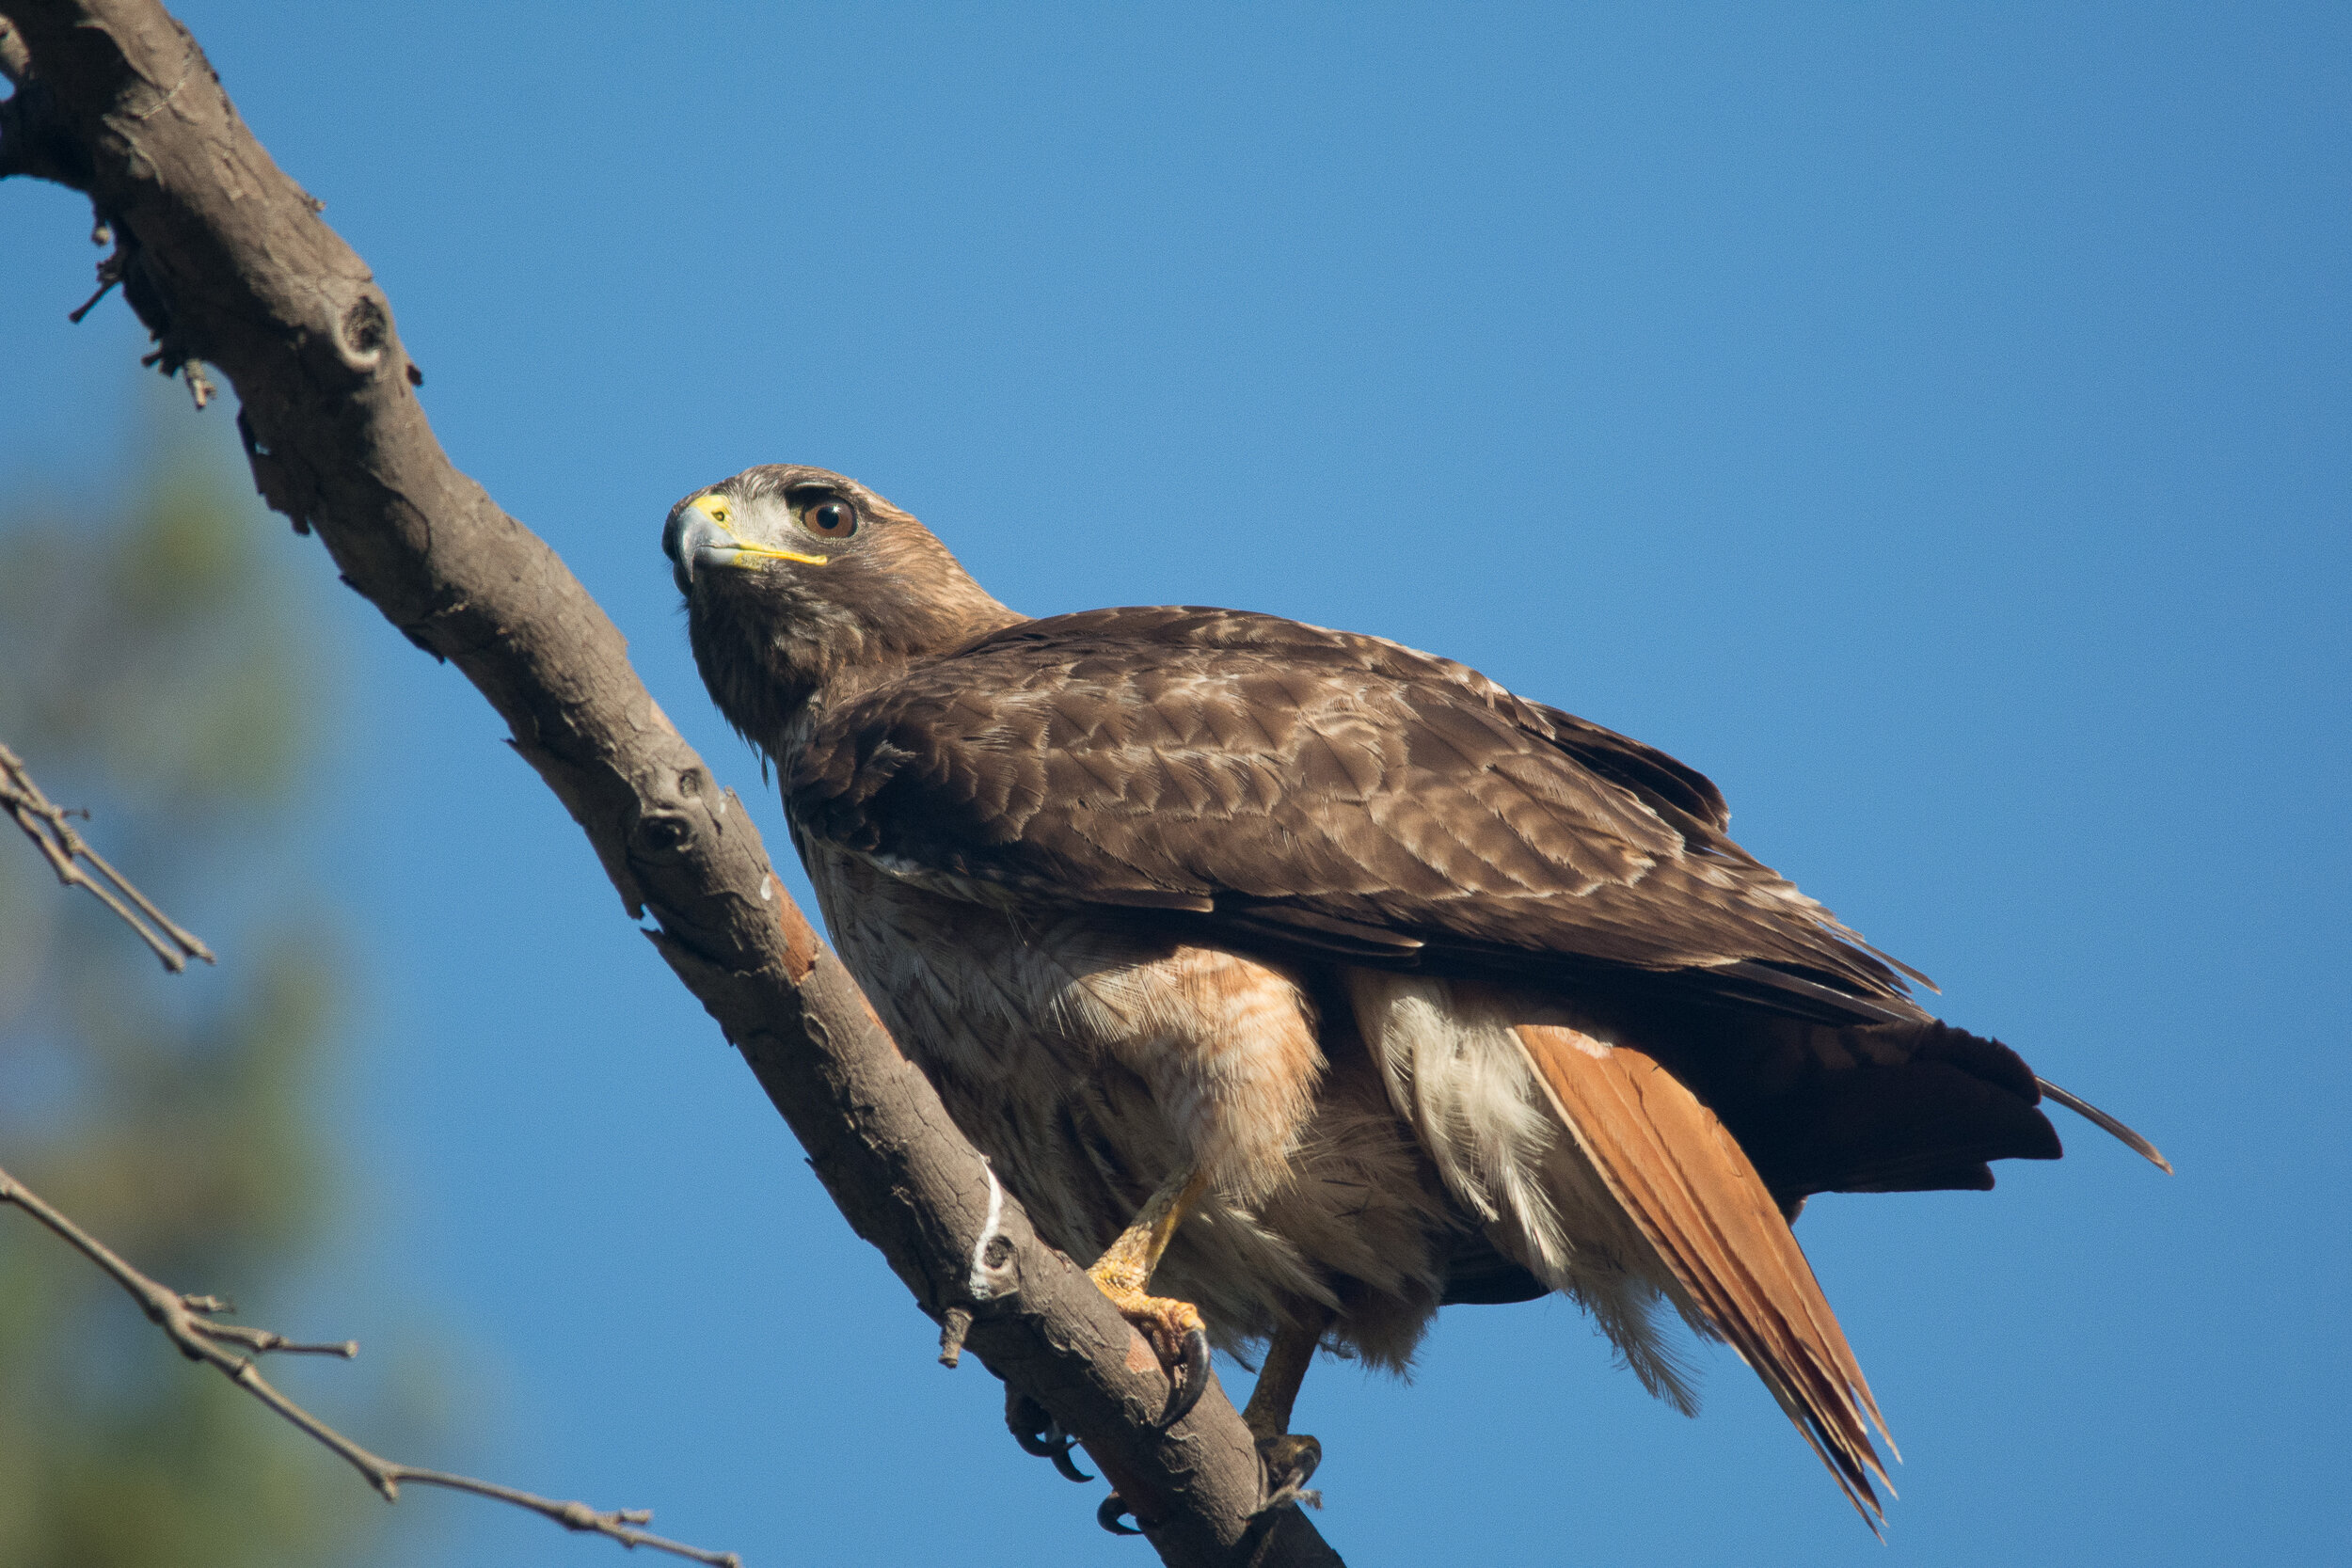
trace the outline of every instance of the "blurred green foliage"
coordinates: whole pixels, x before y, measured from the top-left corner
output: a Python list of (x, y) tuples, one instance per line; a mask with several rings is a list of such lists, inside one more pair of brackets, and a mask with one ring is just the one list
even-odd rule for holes
[[(221, 964), (175, 978), (87, 895), (63, 888), (12, 828), (0, 843), (0, 1162), (145, 1272), (177, 1290), (230, 1295), (257, 1324), (318, 1338), (333, 1330), (277, 1313), (332, 1207), (328, 1167), (306, 1119), (312, 1068), (331, 1037), (344, 956), (323, 895), (303, 872), (304, 789), (317, 755), (329, 678), (272, 520), (183, 434), (188, 413), (152, 409), (130, 484), (108, 480), (0, 510), (0, 732), (56, 801), (93, 808), (84, 833), (130, 879), (217, 951)], [(24, 1214), (0, 1210), (0, 1562), (14, 1568), (198, 1568), (348, 1561), (362, 1550), (382, 1506), (355, 1475), (215, 1373), (183, 1361), (115, 1285)]]

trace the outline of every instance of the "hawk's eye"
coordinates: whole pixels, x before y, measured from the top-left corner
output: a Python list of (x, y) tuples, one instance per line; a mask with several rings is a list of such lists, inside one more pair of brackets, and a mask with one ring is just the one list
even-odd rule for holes
[(847, 538), (855, 531), (859, 516), (850, 502), (834, 498), (823, 498), (809, 504), (802, 513), (802, 522), (811, 531), (827, 538)]

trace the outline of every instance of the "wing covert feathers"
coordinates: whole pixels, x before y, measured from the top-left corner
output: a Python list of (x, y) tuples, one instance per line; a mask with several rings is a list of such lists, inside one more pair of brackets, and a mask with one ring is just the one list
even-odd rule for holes
[(1467, 969), (1522, 977), (1552, 990), (1602, 975), (1843, 1025), (1925, 1019), (1891, 961), (1725, 835), (1722, 795), (1697, 771), (1595, 724), (1521, 699), (1465, 667), (1385, 641), (1259, 615), (1202, 608), (1136, 607), (1018, 623), (841, 695), (782, 744), (787, 809), (801, 832), (934, 890), (983, 901), (1007, 895), (1187, 915), (1200, 932), (1430, 973)]
[(1883, 1518), (1874, 1484), (1888, 1481), (1868, 1433), (1871, 1425), (1894, 1447), (1872, 1394), (1803, 1252), (1754, 1166), (1717, 1118), (1692, 1093), (1645, 1053), (1558, 1025), (1519, 1024), (1515, 1031), (1581, 1150), (1704, 1318), (1755, 1370), (1875, 1530)]

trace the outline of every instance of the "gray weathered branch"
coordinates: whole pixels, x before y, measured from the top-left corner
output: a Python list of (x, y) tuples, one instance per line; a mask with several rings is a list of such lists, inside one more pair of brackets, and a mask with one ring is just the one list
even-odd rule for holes
[(0, 0), (22, 42), (0, 44), (20, 89), (0, 109), (0, 173), (29, 173), (87, 192), (119, 247), (112, 261), (168, 373), (206, 361), (224, 373), (239, 398), (238, 426), (263, 498), (324, 542), (346, 579), (420, 647), (458, 666), (506, 720), (516, 744), (584, 830), (630, 915), (656, 918), (655, 944), (744, 1055), (842, 1211), (935, 1320), (966, 1309), (969, 1349), (1081, 1438), (1169, 1564), (1332, 1563), (1338, 1559), (1294, 1507), (1259, 1514), (1263, 1478), (1248, 1431), (1217, 1390), (1167, 1434), (1153, 1428), (1168, 1385), (1134, 1332), (1071, 1261), (1041, 1242), (774, 877), (748, 816), (667, 721), (628, 664), (620, 634), (554, 554), (448, 462), (423, 416), (388, 301), (366, 268), (245, 128), (194, 40), (151, 0)]

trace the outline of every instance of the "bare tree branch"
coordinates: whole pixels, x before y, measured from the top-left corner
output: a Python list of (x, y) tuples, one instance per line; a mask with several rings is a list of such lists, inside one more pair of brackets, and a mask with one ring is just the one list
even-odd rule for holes
[(239, 397), (238, 424), (261, 494), (301, 530), (317, 531), (347, 580), (418, 645), (458, 666), (508, 721), (515, 745), (581, 825), (631, 918), (653, 914), (652, 942), (743, 1054), (841, 1210), (935, 1321), (969, 1312), (962, 1344), (1085, 1444), (1167, 1562), (1183, 1565), (1332, 1564), (1337, 1558), (1295, 1507), (1263, 1511), (1263, 1478), (1248, 1431), (1216, 1389), (1171, 1431), (1157, 1429), (1168, 1384), (1140, 1338), (1071, 1260), (1042, 1243), (775, 878), (747, 815), (660, 712), (627, 660), (622, 636), (551, 551), (448, 462), (415, 399), (416, 374), (370, 272), (251, 136), (188, 33), (150, 0), (0, 0), (25, 44), (19, 92), (0, 107), (0, 172), (28, 172), (87, 193), (119, 247), (123, 294), (156, 338), (158, 363), (169, 374), (200, 358), (222, 371)]
[[(176, 1293), (143, 1274), (1, 1168), (0, 1201), (22, 1209), (86, 1256), (124, 1288), (188, 1359), (204, 1362), (357, 1468), (388, 1501), (397, 1501), (402, 1482), (431, 1485), (486, 1497), (537, 1513), (573, 1530), (603, 1534), (629, 1547), (645, 1546), (719, 1568), (742, 1568), (738, 1554), (710, 1552), (636, 1528), (651, 1520), (650, 1510), (622, 1510), (599, 1513), (583, 1503), (557, 1501), (476, 1479), (386, 1460), (352, 1441), (283, 1395), (260, 1373), (254, 1356), (264, 1353), (316, 1354), (351, 1358), (358, 1354), (358, 1342), (299, 1343), (273, 1332), (215, 1322), (210, 1314), (230, 1309), (222, 1298)], [(232, 1354), (225, 1345), (242, 1346), (254, 1355)]]
[(144, 940), (170, 973), (182, 973), (191, 958), (215, 964), (215, 956), (202, 942), (172, 921), (83, 840), (68, 819), (75, 814), (52, 803), (34, 781), (21, 758), (4, 744), (0, 744), (0, 805), (47, 858), (62, 884), (86, 888)]

